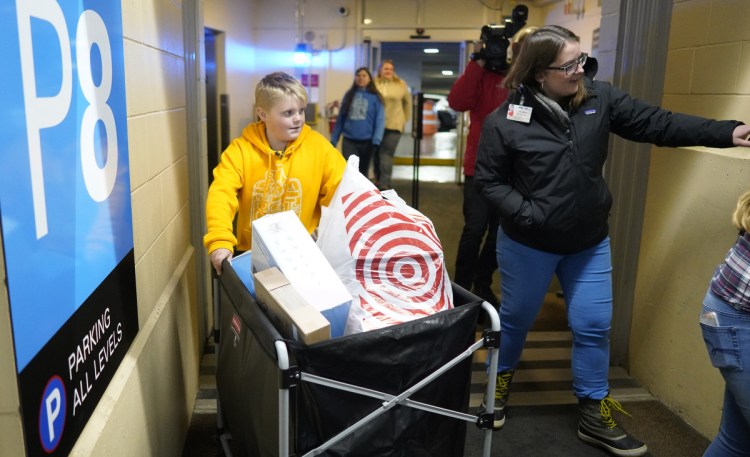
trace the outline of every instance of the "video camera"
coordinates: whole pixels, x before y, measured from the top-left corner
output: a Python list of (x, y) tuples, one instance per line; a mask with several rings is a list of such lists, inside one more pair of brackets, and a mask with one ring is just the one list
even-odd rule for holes
[(485, 68), (500, 73), (505, 72), (509, 67), (507, 55), (510, 39), (520, 30), (526, 25), (526, 20), (528, 16), (528, 8), (524, 5), (517, 5), (512, 12), (512, 21), (503, 26), (497, 25), (486, 25), (482, 27), (480, 39), (483, 43), (482, 49), (478, 52), (471, 55), (472, 60), (485, 60)]

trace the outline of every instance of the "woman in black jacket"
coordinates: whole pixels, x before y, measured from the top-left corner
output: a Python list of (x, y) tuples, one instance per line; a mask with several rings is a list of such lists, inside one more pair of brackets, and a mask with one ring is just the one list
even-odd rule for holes
[(501, 226), (497, 242), (498, 263), (501, 275), (501, 339), (494, 412), (496, 429), (503, 425), (510, 384), (528, 332), (535, 319), (553, 275), (560, 280), (568, 310), (568, 321), (573, 334), (572, 363), (574, 393), (579, 399), (578, 436), (586, 442), (603, 448), (614, 455), (638, 456), (647, 453), (647, 446), (626, 434), (610, 415), (612, 409), (622, 409), (609, 395), (608, 375), (609, 357), (609, 332), (612, 315), (611, 256), (607, 221), (613, 198), (602, 176), (610, 132), (630, 140), (672, 147), (694, 145), (714, 147), (750, 146), (750, 127), (736, 121), (716, 121), (667, 111), (640, 101), (606, 83), (591, 80), (583, 74), (588, 55), (581, 52), (578, 36), (560, 26), (544, 26), (524, 40), (518, 59), (506, 78), (506, 86), (512, 90), (507, 102), (485, 119), (478, 150), (474, 181), (485, 199), (500, 212)]

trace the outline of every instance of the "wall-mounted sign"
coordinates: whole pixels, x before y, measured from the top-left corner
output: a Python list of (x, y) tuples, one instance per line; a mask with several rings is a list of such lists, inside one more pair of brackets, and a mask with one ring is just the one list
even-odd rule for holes
[(0, 19), (3, 48), (3, 89), (0, 94), (2, 150), (0, 173), (0, 210), (13, 335), (26, 442), (28, 455), (67, 455), (86, 423), (138, 331), (129, 178), (121, 2), (95, 1), (18, 0), (0, 5)]
[(303, 86), (308, 87), (319, 87), (319, 74), (311, 74), (303, 73), (301, 77), (300, 81)]

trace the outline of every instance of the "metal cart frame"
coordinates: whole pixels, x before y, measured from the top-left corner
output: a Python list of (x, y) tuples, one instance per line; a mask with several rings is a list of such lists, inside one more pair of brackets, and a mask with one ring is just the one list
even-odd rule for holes
[[(480, 338), (449, 361), (401, 393), (395, 395), (305, 372), (291, 363), (288, 342), (281, 337), (255, 301), (229, 262), (224, 262), (222, 275), (218, 277), (214, 275), (213, 286), (214, 314), (214, 339), (217, 357), (217, 373), (220, 361), (219, 355), (221, 338), (234, 333), (236, 346), (239, 335), (235, 329), (222, 328), (222, 295), (226, 295), (232, 303), (241, 303), (248, 316), (243, 316), (250, 333), (270, 333), (269, 341), (273, 341), (273, 347), (266, 343), (262, 349), (274, 362), (279, 372), (278, 405), (278, 457), (298, 456), (290, 453), (291, 409), (290, 389), (305, 383), (322, 386), (380, 400), (380, 406), (313, 449), (303, 453), (302, 457), (314, 456), (322, 454), (348, 436), (397, 406), (412, 408), (476, 424), (483, 432), (483, 457), (490, 457), (493, 415), (484, 411), (474, 415), (433, 405), (412, 399), (413, 395), (482, 348), (489, 348), (489, 359), (488, 374), (497, 372), (500, 323), (499, 317), (495, 308), (486, 302), (481, 302), (481, 308), (489, 317), (489, 325)], [(225, 414), (227, 405), (223, 405), (217, 394), (217, 424), (221, 446), (226, 456), (232, 457), (232, 436)], [(494, 411), (495, 376), (488, 376), (485, 395), (488, 400), (487, 411)], [(481, 300), (453, 283), (454, 295), (460, 294), (464, 297), (471, 297), (474, 303)], [(231, 322), (230, 327), (235, 327), (235, 322)]]

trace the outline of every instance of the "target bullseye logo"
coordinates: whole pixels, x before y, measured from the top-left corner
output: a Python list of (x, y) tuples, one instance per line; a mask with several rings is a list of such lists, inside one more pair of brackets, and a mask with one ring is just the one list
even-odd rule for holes
[(447, 279), (442, 256), (442, 247), (430, 221), (419, 213), (406, 215), (396, 209), (393, 204), (383, 199), (379, 192), (372, 190), (364, 193), (350, 193), (343, 197), (349, 251), (355, 260), (355, 275), (363, 290), (359, 295), (360, 305), (368, 314), (387, 324), (398, 323), (431, 314), (452, 307), (446, 284)]

